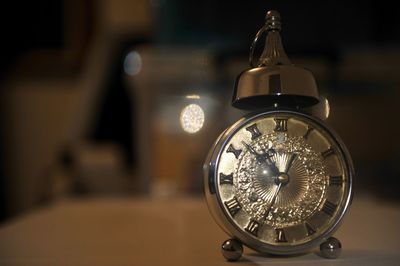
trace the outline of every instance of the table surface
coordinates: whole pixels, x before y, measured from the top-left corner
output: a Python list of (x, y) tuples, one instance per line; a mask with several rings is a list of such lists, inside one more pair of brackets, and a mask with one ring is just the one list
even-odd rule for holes
[[(106, 199), (65, 200), (47, 207), (38, 209), (0, 226), (0, 265), (143, 265), (235, 265), (225, 261), (220, 253), (220, 244), (228, 237), (214, 222), (208, 211), (204, 200), (199, 198), (153, 199), (110, 198)], [(260, 255), (246, 248), (244, 256), (237, 264), (247, 265), (400, 265), (400, 205), (387, 204), (364, 197), (356, 198), (341, 227), (335, 235), (342, 242), (343, 248), (341, 258), (334, 260), (323, 259), (314, 252), (300, 256), (282, 257)]]

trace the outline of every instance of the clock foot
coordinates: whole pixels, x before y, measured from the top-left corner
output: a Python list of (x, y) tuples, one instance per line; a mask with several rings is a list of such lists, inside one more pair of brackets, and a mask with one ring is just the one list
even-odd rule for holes
[(236, 261), (240, 259), (243, 253), (243, 248), (242, 243), (235, 239), (227, 239), (229, 240), (224, 241), (221, 248), (223, 256), (229, 261)]
[(320, 245), (320, 253), (322, 257), (329, 259), (335, 259), (339, 257), (340, 256), (342, 245), (341, 247), (341, 242), (337, 239), (333, 237), (330, 237), (324, 242)]

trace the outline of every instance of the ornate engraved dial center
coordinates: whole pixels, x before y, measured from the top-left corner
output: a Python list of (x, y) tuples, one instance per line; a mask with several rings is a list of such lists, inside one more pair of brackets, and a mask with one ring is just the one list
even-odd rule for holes
[(280, 228), (295, 225), (303, 222), (314, 213), (323, 200), (327, 184), (325, 167), (321, 156), (313, 150), (302, 137), (292, 137), (286, 136), (282, 142), (282, 134), (274, 132), (263, 136), (249, 144), (246, 149), (240, 155), (234, 175), (236, 191), (236, 197), (243, 208), (252, 218), (260, 222), (266, 223), (276, 228)]

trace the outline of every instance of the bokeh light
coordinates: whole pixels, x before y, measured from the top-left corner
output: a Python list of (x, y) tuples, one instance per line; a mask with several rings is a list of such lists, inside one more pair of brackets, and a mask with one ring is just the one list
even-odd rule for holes
[(203, 110), (199, 105), (195, 104), (190, 104), (183, 108), (183, 109), (180, 115), (180, 121), (182, 129), (186, 132), (192, 134), (198, 132), (203, 126), (205, 119), (205, 115)]

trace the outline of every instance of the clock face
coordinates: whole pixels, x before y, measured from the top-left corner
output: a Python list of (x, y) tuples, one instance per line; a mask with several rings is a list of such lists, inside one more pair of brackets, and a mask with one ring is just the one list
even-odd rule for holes
[(267, 112), (236, 124), (221, 148), (216, 163), (216, 170), (215, 185), (219, 203), (226, 218), (239, 234), (255, 243), (268, 246), (287, 247), (302, 245), (323, 238), (332, 231), (342, 217), (350, 199), (351, 183), (350, 164), (347, 160), (343, 148), (330, 132), (318, 121), (294, 112)]

